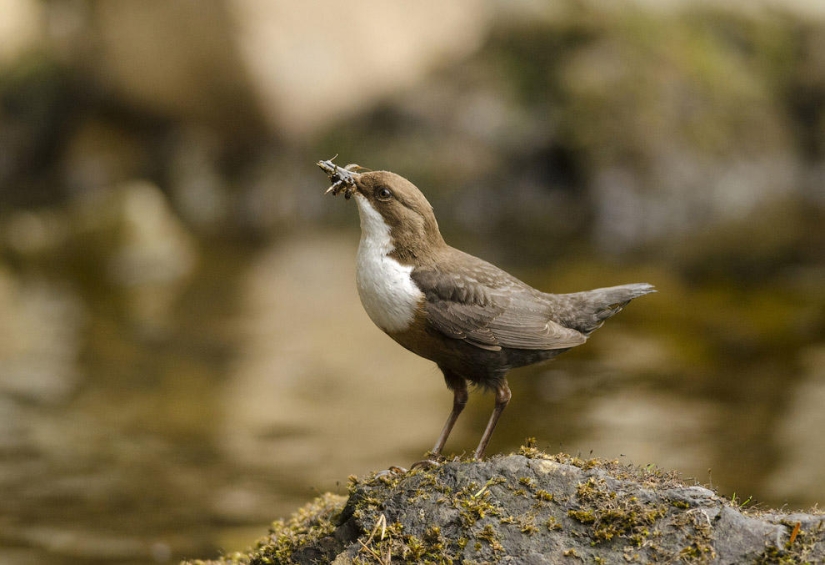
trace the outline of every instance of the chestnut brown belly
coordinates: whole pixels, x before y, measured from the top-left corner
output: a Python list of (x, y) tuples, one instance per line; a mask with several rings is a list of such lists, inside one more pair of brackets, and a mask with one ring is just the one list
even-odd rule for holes
[(495, 387), (503, 381), (506, 374), (510, 369), (530, 365), (553, 358), (568, 349), (536, 350), (505, 348), (495, 351), (483, 349), (459, 339), (449, 338), (428, 327), (425, 320), (417, 318), (411, 327), (403, 332), (389, 333), (390, 337), (407, 349), (425, 358), (433, 361), (443, 370), (447, 370), (483, 387)]

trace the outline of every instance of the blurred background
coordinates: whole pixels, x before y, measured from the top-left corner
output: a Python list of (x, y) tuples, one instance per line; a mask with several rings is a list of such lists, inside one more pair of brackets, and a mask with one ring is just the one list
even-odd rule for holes
[[(345, 492), (346, 476), (412, 463), (431, 447), (453, 402), (436, 367), (401, 349), (372, 325), (360, 307), (353, 279), (359, 224), (353, 203), (322, 196), (329, 183), (314, 162), (331, 157), (405, 175), (431, 198), (448, 242), (504, 267), (532, 285), (557, 293), (646, 280), (660, 292), (637, 301), (580, 347), (552, 363), (511, 373), (512, 397), (488, 453), (510, 452), (532, 435), (543, 449), (679, 470), (685, 478), (770, 507), (805, 509), (825, 501), (825, 6), (817, 0), (744, 1), (420, 0), (416, 3), (235, 0), (0, 0), (0, 561), (9, 565), (159, 563), (244, 549), (265, 533), (267, 525), (323, 491)], [(492, 408), (493, 397), (476, 393), (446, 448), (449, 453), (471, 453)]]

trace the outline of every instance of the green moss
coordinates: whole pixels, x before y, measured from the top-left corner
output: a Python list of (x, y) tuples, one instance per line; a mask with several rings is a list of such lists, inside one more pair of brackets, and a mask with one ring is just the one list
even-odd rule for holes
[[(393, 562), (416, 563), (428, 563), (436, 565), (446, 565), (452, 563), (456, 560), (456, 552), (450, 545), (449, 541), (444, 538), (438, 526), (432, 526), (426, 529), (421, 537), (411, 534), (403, 534), (403, 525), (397, 522), (382, 530), (378, 527), (374, 528), (365, 541), (359, 540), (361, 547), (358, 557), (353, 561), (357, 563), (386, 563)], [(459, 550), (464, 548), (460, 545)]]
[(679, 515), (675, 523), (675, 527), (686, 528), (693, 532), (686, 536), (690, 543), (679, 551), (679, 558), (685, 562), (705, 563), (715, 558), (716, 554), (712, 546), (711, 527), (708, 521), (703, 514), (701, 518), (695, 513), (688, 513), (687, 512)]
[(411, 560), (416, 562), (420, 561), (426, 553), (426, 548), (423, 542), (414, 535), (408, 535), (410, 536), (405, 536), (406, 550), (403, 555), (405, 560)]
[(498, 535), (494, 528), (491, 524), (487, 524), (481, 531), (476, 534), (477, 538), (487, 542), (495, 553), (499, 553), (505, 551), (499, 540)]
[(535, 523), (535, 517), (527, 515), (517, 522), (520, 527), (520, 532), (527, 535), (532, 535), (538, 532), (539, 530)]
[[(570, 549), (564, 555), (585, 561), (619, 552), (630, 561), (704, 563), (716, 558), (711, 537), (712, 525), (704, 512), (685, 512), (691, 505), (680, 498), (661, 500), (661, 490), (682, 485), (671, 475), (652, 467), (636, 468), (613, 461), (583, 460), (563, 455), (536, 454), (536, 458), (591, 467), (587, 474), (568, 468), (563, 471), (580, 482), (563, 487), (566, 492), (554, 493), (539, 489), (540, 477), (524, 466), (516, 477), (503, 465), (488, 480), (469, 467), (478, 463), (457, 462), (435, 470), (415, 471), (401, 477), (385, 475), (350, 480), (351, 497), (345, 507), (343, 498), (326, 494), (288, 520), (275, 522), (270, 533), (247, 555), (235, 554), (224, 557), (221, 563), (239, 565), (287, 564), (297, 559), (333, 557), (346, 549), (352, 563), (416, 563), (491, 562), (502, 557), (505, 543), (521, 536), (551, 537), (569, 547), (577, 547), (581, 555)], [(804, 563), (810, 561), (823, 532), (800, 530), (791, 538), (795, 523), (788, 523), (788, 541), (784, 546), (766, 547), (758, 563)], [(423, 506), (442, 506), (438, 515), (450, 518), (440, 527), (407, 514), (409, 500), (428, 500)], [(529, 498), (512, 501), (517, 506), (508, 508), (502, 501), (515, 495)], [(680, 545), (667, 545), (672, 531), (678, 532)], [(649, 487), (651, 501), (635, 487), (640, 483)], [(476, 481), (460, 477), (469, 471)], [(636, 496), (626, 493), (624, 487), (632, 487)], [(453, 488), (446, 487), (444, 480), (452, 481)], [(441, 529), (450, 526), (446, 536)]]
[(553, 458), (547, 454), (539, 449), (535, 447), (535, 438), (528, 438), (527, 444), (520, 447), (517, 454), (525, 457), (529, 459), (545, 459), (549, 460)]
[[(327, 493), (301, 508), (287, 520), (277, 520), (271, 526), (269, 534), (257, 542), (256, 546), (246, 554), (236, 553), (223, 556), (219, 563), (237, 565), (279, 563), (289, 563), (294, 552), (300, 549), (314, 544), (334, 532), (336, 519), (343, 509), (346, 501), (346, 497)], [(196, 560), (193, 564), (202, 563)]]
[(590, 510), (568, 510), (568, 516), (584, 524), (591, 524), (596, 521), (596, 517), (594, 513)]
[(490, 492), (485, 488), (479, 489), (475, 482), (458, 492), (452, 500), (455, 507), (459, 509), (462, 520), (465, 525), (472, 526), (479, 520), (489, 516), (498, 516), (500, 513), (499, 509), (491, 503)]
[(642, 546), (651, 531), (651, 526), (666, 515), (666, 507), (661, 504), (646, 504), (639, 501), (635, 496), (620, 496), (608, 486), (605, 480), (592, 477), (577, 486), (577, 496), (582, 508), (568, 511), (568, 516), (584, 524), (592, 525), (591, 536), (596, 543), (608, 542), (618, 537), (624, 538), (634, 545)]
[(545, 527), (550, 531), (557, 531), (563, 529), (561, 524), (553, 515), (547, 519), (545, 523)]
[[(817, 539), (821, 537), (825, 528), (821, 521), (817, 529), (813, 531), (804, 529), (795, 522), (782, 522), (788, 529), (788, 540), (780, 547), (771, 545), (757, 558), (756, 563), (760, 565), (775, 565), (810, 564), (815, 563), (815, 546)], [(797, 531), (794, 537), (793, 531)]]

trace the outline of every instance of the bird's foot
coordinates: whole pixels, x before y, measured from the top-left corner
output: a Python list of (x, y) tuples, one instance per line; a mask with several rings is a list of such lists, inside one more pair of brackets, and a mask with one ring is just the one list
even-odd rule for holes
[(416, 462), (412, 464), (410, 470), (421, 469), (425, 470), (429, 470), (439, 466), (443, 462), (438, 460), (432, 459), (424, 459)]
[(416, 462), (411, 465), (410, 470), (419, 469), (423, 469), (427, 470), (435, 468), (442, 464), (445, 460), (445, 458), (439, 454), (425, 453), (426, 458), (422, 460)]
[(396, 466), (392, 466), (387, 469), (380, 471), (374, 475), (377, 478), (401, 475), (405, 474), (409, 471), (405, 468)]

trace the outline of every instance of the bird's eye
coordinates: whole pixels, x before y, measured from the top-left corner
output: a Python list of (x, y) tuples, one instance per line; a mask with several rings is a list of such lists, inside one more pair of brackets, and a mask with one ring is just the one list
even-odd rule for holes
[(378, 187), (375, 192), (375, 197), (379, 200), (383, 200), (385, 201), (390, 199), (393, 195), (389, 189), (385, 187)]

